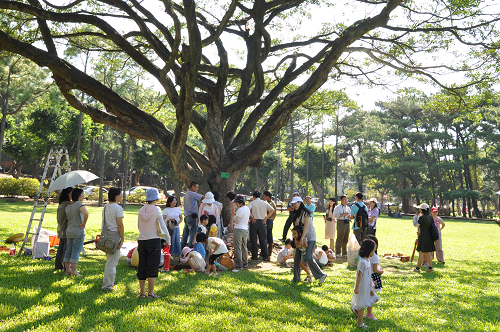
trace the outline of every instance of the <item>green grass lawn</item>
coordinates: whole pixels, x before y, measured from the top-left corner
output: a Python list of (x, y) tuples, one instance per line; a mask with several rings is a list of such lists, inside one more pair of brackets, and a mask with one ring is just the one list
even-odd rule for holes
[[(293, 283), (290, 269), (253, 269), (236, 273), (226, 272), (215, 278), (202, 274), (162, 273), (158, 279), (154, 290), (162, 297), (157, 300), (139, 299), (138, 282), (134, 271), (122, 259), (117, 268), (117, 292), (104, 292), (100, 290), (105, 262), (105, 255), (87, 245), (87, 257), (80, 257), (79, 270), (85, 277), (77, 279), (65, 277), (63, 273), (54, 273), (52, 261), (34, 260), (27, 257), (10, 257), (8, 253), (0, 253), (0, 331), (268, 331), (356, 331), (356, 319), (349, 309), (354, 283), (355, 269), (348, 268), (345, 261), (325, 270), (329, 277), (324, 285)], [(415, 265), (381, 258), (381, 263), (386, 272), (383, 276), (384, 289), (380, 294), (381, 301), (374, 306), (374, 313), (381, 321), (375, 322), (364, 320), (370, 331), (500, 331), (500, 285), (499, 240), (500, 228), (494, 222), (446, 221), (446, 226), (443, 232), (443, 243), (446, 265), (436, 264), (433, 274), (410, 272)], [(416, 234), (410, 219), (380, 218), (378, 222), (379, 255), (398, 252), (411, 255)], [(8, 203), (0, 198), (0, 240), (15, 233), (25, 232), (33, 204), (28, 202)], [(126, 241), (134, 241), (138, 238), (136, 206), (128, 206), (125, 212)], [(99, 234), (102, 208), (88, 206), (90, 215), (87, 228), (87, 240)], [(56, 205), (49, 205), (43, 227), (52, 230), (56, 229)], [(323, 218), (316, 217), (315, 225), (320, 243), (325, 245)], [(275, 225), (274, 238), (279, 239), (286, 217), (284, 213), (279, 216)]]

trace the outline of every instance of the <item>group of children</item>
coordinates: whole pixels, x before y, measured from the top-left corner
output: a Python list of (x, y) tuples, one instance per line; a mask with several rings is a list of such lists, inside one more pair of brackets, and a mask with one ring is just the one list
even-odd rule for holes
[(217, 237), (217, 233), (218, 231), (215, 220), (209, 220), (209, 216), (203, 214), (200, 218), (192, 248), (186, 246), (182, 250), (182, 254), (180, 260), (183, 263), (188, 263), (190, 267), (190, 271), (200, 271), (210, 275), (211, 276), (217, 276), (215, 261), (221, 256), (229, 252), (223, 240)]

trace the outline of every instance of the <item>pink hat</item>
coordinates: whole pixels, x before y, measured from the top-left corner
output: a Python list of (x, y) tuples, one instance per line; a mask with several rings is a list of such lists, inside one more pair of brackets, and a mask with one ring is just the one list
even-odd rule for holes
[(437, 207), (432, 207), (431, 210), (431, 212), (438, 212), (439, 208)]
[(182, 256), (185, 257), (186, 257), (188, 253), (192, 251), (193, 249), (188, 247), (184, 247), (182, 250)]

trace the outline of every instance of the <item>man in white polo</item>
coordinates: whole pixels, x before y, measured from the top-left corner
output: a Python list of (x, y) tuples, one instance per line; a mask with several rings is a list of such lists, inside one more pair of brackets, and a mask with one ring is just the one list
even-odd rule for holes
[(267, 228), (266, 219), (271, 219), (275, 211), (269, 203), (260, 199), (261, 194), (258, 190), (253, 193), (254, 200), (249, 203), (248, 207), (250, 210), (250, 217), (251, 221), (250, 226), (250, 235), (251, 251), (252, 255), (251, 260), (257, 260), (258, 258), (257, 236), (258, 236), (261, 249), (261, 255), (264, 261), (270, 261), (267, 245)]

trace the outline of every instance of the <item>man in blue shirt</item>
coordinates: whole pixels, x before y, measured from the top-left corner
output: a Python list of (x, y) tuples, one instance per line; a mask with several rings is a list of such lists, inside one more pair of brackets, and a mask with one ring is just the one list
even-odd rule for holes
[(311, 198), (310, 196), (306, 196), (305, 201), (305, 206), (311, 213), (311, 219), (312, 217), (313, 219), (316, 206), (311, 202)]
[[(360, 192), (356, 193), (355, 198), (356, 202), (352, 206), (350, 210), (351, 214), (349, 218), (353, 220), (361, 207), (367, 211), (368, 211), (366, 207), (363, 202), (363, 193)], [(355, 221), (353, 223), (352, 228), (357, 240), (360, 245), (362, 241), (365, 237), (367, 228), (362, 228), (357, 226)]]
[(189, 247), (193, 247), (192, 243), (196, 233), (196, 229), (198, 218), (198, 202), (205, 197), (197, 193), (199, 189), (199, 184), (196, 182), (191, 182), (189, 190), (184, 197), (184, 218), (185, 224), (183, 232), (181, 244), (181, 248), (184, 248), (187, 244)]

